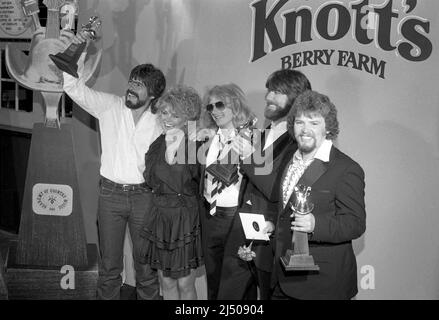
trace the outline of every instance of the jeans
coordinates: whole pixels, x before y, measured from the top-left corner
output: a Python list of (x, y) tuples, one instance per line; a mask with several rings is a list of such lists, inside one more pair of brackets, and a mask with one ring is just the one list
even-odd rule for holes
[(139, 235), (139, 232), (142, 226), (145, 214), (148, 214), (148, 209), (152, 200), (151, 193), (147, 192), (146, 189), (139, 187), (128, 191), (124, 191), (112, 183), (105, 179), (101, 179), (99, 196), (98, 219), (99, 245), (100, 253), (101, 257), (99, 265), (99, 273), (97, 293), (97, 299), (120, 299), (120, 290), (122, 283), (121, 273), (123, 270), (123, 251), (126, 228), (127, 223), (129, 230), (133, 245), (133, 255), (136, 283), (137, 299), (154, 300), (159, 299), (159, 283), (156, 271), (152, 270), (149, 265), (139, 263), (135, 253), (139, 252), (142, 241)]

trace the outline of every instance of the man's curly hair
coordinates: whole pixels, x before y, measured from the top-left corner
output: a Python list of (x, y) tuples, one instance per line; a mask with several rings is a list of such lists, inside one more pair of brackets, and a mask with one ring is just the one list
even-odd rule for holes
[(172, 88), (165, 92), (159, 99), (156, 105), (158, 112), (167, 105), (170, 105), (175, 113), (181, 117), (185, 118), (189, 121), (195, 121), (199, 119), (201, 109), (202, 101), (199, 95), (195, 89), (191, 87), (181, 85)]
[(152, 64), (147, 63), (138, 65), (131, 70), (129, 78), (131, 80), (138, 80), (144, 83), (147, 89), (148, 95), (154, 97), (151, 101), (151, 110), (154, 114), (156, 110), (155, 105), (158, 99), (164, 91), (166, 86), (166, 80), (164, 75), (161, 70), (157, 68)]
[(326, 135), (326, 139), (335, 140), (339, 132), (339, 124), (337, 118), (337, 111), (335, 106), (327, 96), (311, 90), (307, 90), (297, 97), (288, 115), (287, 120), (289, 133), (294, 137), (294, 118), (301, 115), (309, 116), (310, 115), (321, 115), (324, 119), (327, 133)]

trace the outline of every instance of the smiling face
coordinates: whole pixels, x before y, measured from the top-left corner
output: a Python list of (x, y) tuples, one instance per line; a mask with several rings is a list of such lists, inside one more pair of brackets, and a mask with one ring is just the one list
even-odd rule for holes
[(304, 154), (311, 154), (316, 152), (326, 138), (326, 128), (325, 119), (318, 113), (304, 115), (303, 113), (295, 117), (294, 124), (294, 133), (298, 146), (299, 150)]
[(147, 88), (143, 82), (135, 79), (131, 79), (128, 83), (128, 88), (125, 95), (125, 104), (128, 108), (133, 110), (141, 108), (143, 106), (148, 105), (152, 97), (149, 97)]
[(278, 91), (272, 90), (268, 90), (265, 96), (266, 106), (264, 112), (265, 118), (272, 121), (276, 121), (284, 117), (288, 114), (289, 108), (287, 107), (288, 101), (288, 96)]
[(209, 99), (208, 104), (214, 104), (217, 102), (222, 101), (224, 104), (225, 108), (221, 110), (216, 107), (210, 112), (212, 118), (215, 122), (218, 127), (222, 129), (232, 129), (234, 128), (233, 121), (233, 114), (232, 110), (227, 102), (222, 100), (218, 97), (212, 95)]
[(177, 114), (169, 103), (165, 103), (160, 107), (159, 114), (159, 120), (162, 127), (165, 133), (179, 130), (183, 130), (184, 127), (186, 123), (186, 118)]

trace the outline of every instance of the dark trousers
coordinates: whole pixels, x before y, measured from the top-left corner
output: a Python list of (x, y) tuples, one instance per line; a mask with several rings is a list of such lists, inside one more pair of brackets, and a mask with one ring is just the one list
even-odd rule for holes
[(248, 246), (250, 241), (246, 239), (239, 215), (236, 215), (229, 233), (226, 245), (222, 270), (222, 276), (218, 296), (219, 300), (257, 300), (257, 288), (259, 286), (260, 300), (269, 300), (271, 295), (271, 273), (257, 268), (254, 261), (244, 261), (237, 254), (239, 247), (244, 245)]
[[(217, 207), (215, 215), (211, 216), (209, 213), (209, 209), (205, 210), (205, 216), (202, 220), (203, 224), (203, 242), (205, 263), (208, 291), (208, 300), (217, 300), (221, 277), (221, 273), (225, 247), (228, 236), (232, 223), (234, 215), (236, 214), (237, 208), (229, 208)], [(205, 207), (209, 207), (207, 203)]]
[(279, 282), (277, 282), (272, 292), (271, 300), (299, 300), (294, 298), (293, 298), (285, 294), (281, 288)]
[(272, 293), (271, 282), (271, 272), (266, 271), (259, 269), (255, 267), (256, 281), (259, 288), (260, 298), (260, 300), (270, 300), (271, 298)]
[(118, 187), (113, 183), (105, 179), (101, 179), (99, 199), (98, 218), (99, 246), (101, 258), (99, 265), (99, 273), (97, 293), (98, 299), (119, 299), (122, 282), (121, 272), (123, 271), (123, 249), (127, 223), (133, 245), (133, 255), (136, 283), (137, 299), (143, 299), (154, 300), (159, 298), (159, 284), (156, 271), (152, 270), (149, 265), (139, 263), (137, 257), (142, 242), (139, 233), (144, 217), (148, 210), (152, 199), (150, 194), (145, 189), (138, 187), (125, 191)]

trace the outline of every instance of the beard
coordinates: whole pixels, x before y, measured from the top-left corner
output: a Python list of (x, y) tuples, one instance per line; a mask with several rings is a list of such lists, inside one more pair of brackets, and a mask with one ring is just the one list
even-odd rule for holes
[(305, 154), (307, 154), (313, 152), (316, 148), (315, 143), (314, 143), (310, 145), (300, 145), (299, 143), (298, 147), (299, 151), (300, 151)]
[[(138, 95), (136, 92), (129, 90), (127, 90), (125, 96), (125, 106), (129, 108), (130, 109), (135, 110), (140, 108), (145, 105), (146, 101), (147, 100), (140, 100)], [(133, 102), (128, 98), (128, 94), (130, 94), (136, 97), (137, 102)]]
[[(277, 105), (275, 110), (272, 110), (268, 108), (268, 103), (267, 106), (264, 111), (264, 117), (269, 120), (271, 121), (275, 121), (284, 117), (287, 116), (291, 108), (291, 106), (289, 105), (287, 105), (283, 108)], [(271, 104), (274, 105), (276, 104)]]
[(316, 149), (316, 140), (314, 137), (311, 141), (305, 142), (303, 142), (300, 138), (300, 136), (296, 136), (296, 140), (298, 144), (298, 149), (304, 154), (308, 154), (312, 152)]

